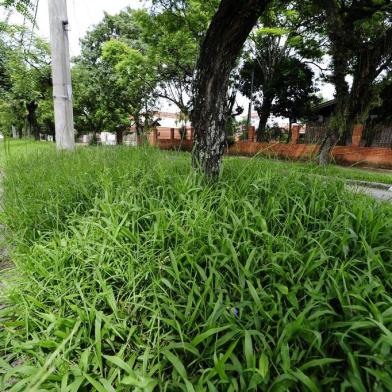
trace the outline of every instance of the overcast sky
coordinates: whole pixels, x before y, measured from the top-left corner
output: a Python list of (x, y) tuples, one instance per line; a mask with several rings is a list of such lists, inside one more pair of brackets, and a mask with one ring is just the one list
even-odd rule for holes
[[(128, 6), (135, 8), (141, 8), (145, 2), (144, 0), (68, 0), (67, 3), (68, 9), (70, 49), (71, 55), (72, 56), (78, 55), (80, 51), (79, 43), (79, 39), (83, 37), (89, 28), (100, 22), (104, 15), (105, 11), (111, 14), (117, 13), (121, 10)], [(37, 21), (39, 34), (49, 40), (49, 27), (48, 4), (48, 0), (40, 0), (38, 10)]]

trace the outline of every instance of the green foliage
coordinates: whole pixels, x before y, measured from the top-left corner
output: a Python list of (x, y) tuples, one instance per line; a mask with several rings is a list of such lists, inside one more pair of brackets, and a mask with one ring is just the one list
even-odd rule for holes
[(148, 117), (154, 105), (154, 95), (156, 66), (154, 57), (149, 57), (142, 39), (138, 19), (143, 11), (135, 11), (128, 9), (116, 15), (112, 16), (106, 14), (102, 22), (89, 32), (82, 42), (82, 52), (76, 63), (73, 73), (74, 77), (73, 81), (75, 100), (76, 125), (79, 132), (95, 132), (106, 131), (113, 132), (122, 131), (131, 126), (131, 116), (139, 131), (142, 127), (142, 117)]
[(27, 29), (20, 26), (8, 25), (3, 34), (5, 38), (1, 46), (2, 59), (1, 61), (0, 98), (2, 110), (0, 114), (1, 132), (9, 134), (12, 126), (16, 127), (20, 134), (24, 128), (25, 132), (38, 134), (39, 132), (54, 133), (52, 100), (51, 75), (49, 56), (49, 47), (48, 43), (35, 35), (31, 35), (29, 51), (20, 44), (27, 33)]
[(392, 114), (391, 110), (392, 104), (392, 74), (391, 72), (377, 85), (378, 91), (378, 97), (379, 99), (375, 106), (377, 107), (372, 110), (372, 114), (377, 115), (376, 122), (380, 122), (386, 124), (392, 124)]
[(158, 87), (159, 96), (176, 105), (184, 115), (189, 115), (194, 70), (199, 52), (199, 48), (209, 24), (218, 6), (219, 1), (185, 0), (187, 1), (173, 2), (159, 1), (155, 2), (158, 6), (152, 9), (151, 13), (141, 12), (137, 14), (143, 37), (149, 51), (156, 60), (157, 72), (159, 82)]
[(33, 6), (33, 5), (31, 0), (1, 0), (0, 3), (0, 7), (1, 7), (8, 11), (12, 11), (15, 10), (21, 14), (27, 17), (31, 17), (31, 10)]
[(26, 156), (14, 155), (7, 159), (3, 221), (10, 229), (10, 240), (14, 242), (15, 285), (10, 284), (7, 296), (7, 308), (0, 311), (3, 327), (0, 331), (0, 389), (27, 390), (96, 390), (100, 391), (159, 390), (217, 391), (274, 390), (335, 390), (341, 386), (347, 390), (389, 390), (392, 384), (391, 341), (391, 290), (392, 208), (363, 197), (347, 193), (340, 182), (277, 171), (267, 161), (230, 159), (225, 162), (221, 178), (215, 184), (207, 184), (191, 170), (188, 156), (145, 150), (82, 148), (72, 155), (39, 150)]

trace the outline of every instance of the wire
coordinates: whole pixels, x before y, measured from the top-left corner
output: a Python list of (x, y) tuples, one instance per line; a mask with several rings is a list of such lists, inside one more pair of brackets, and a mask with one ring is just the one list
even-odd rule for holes
[(37, 17), (39, 4), (39, 0), (36, 0), (35, 10), (34, 15), (33, 22), (31, 30), (30, 40), (28, 49), (28, 53), (29, 55), (30, 51), (34, 35), (34, 30), (37, 25), (36, 20), (37, 22)]

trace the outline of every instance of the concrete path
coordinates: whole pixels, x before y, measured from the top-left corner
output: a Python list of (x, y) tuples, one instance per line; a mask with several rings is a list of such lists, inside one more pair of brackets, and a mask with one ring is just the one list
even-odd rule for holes
[(392, 203), (392, 188), (390, 189), (381, 189), (378, 187), (371, 187), (370, 184), (366, 186), (358, 185), (354, 185), (350, 184), (352, 185), (347, 185), (348, 189), (356, 193), (360, 193), (365, 194), (374, 198), (377, 200), (384, 201)]

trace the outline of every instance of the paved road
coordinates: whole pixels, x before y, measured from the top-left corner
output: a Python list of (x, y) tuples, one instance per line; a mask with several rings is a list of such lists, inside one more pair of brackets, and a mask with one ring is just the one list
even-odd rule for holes
[(352, 185), (348, 185), (348, 188), (354, 192), (362, 193), (371, 196), (376, 199), (382, 201), (386, 201), (392, 203), (392, 191), (388, 190), (384, 190), (375, 188), (367, 187)]

